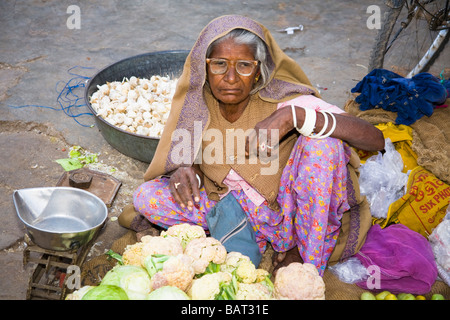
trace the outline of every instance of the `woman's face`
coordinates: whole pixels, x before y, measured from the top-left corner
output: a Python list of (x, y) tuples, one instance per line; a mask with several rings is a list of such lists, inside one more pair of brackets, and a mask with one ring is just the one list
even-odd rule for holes
[[(228, 70), (223, 74), (215, 74), (211, 73), (210, 68), (207, 66), (208, 79), (212, 93), (222, 104), (230, 105), (234, 105), (248, 102), (249, 94), (253, 87), (255, 80), (255, 75), (259, 72), (259, 68), (255, 68), (252, 74), (248, 76), (243, 76), (237, 73), (234, 65), (229, 65)], [(248, 45), (236, 44), (233, 39), (227, 39), (214, 47), (209, 57), (210, 58), (217, 58), (226, 59), (234, 61), (239, 60), (254, 60), (255, 58), (252, 50)]]

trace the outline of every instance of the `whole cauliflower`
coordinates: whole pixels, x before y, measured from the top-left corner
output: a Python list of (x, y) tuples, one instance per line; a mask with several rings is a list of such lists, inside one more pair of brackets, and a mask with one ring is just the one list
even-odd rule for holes
[(206, 234), (204, 230), (201, 226), (197, 225), (193, 225), (186, 223), (181, 223), (183, 224), (174, 225), (170, 227), (165, 231), (161, 232), (160, 236), (165, 237), (169, 236), (178, 238), (181, 242), (182, 248), (183, 246), (183, 250), (191, 240), (198, 238), (206, 238)]
[(193, 280), (192, 284), (188, 290), (188, 294), (192, 300), (214, 300), (218, 296), (221, 291), (221, 286), (225, 284), (229, 284), (233, 278), (230, 273), (220, 271), (215, 273), (206, 274), (199, 278)]
[(239, 252), (230, 252), (227, 256), (224, 264), (221, 265), (221, 271), (224, 271), (232, 273), (235, 271), (235, 274), (239, 282), (248, 283), (252, 283), (256, 281), (258, 275), (257, 270), (255, 266), (251, 261), (249, 257), (244, 255)]
[(195, 274), (192, 265), (193, 261), (191, 257), (184, 254), (169, 257), (163, 264), (162, 269), (154, 274), (151, 278), (152, 289), (154, 290), (166, 286), (171, 286), (176, 287), (182, 290), (182, 291), (186, 291), (192, 281)]
[(227, 256), (227, 252), (225, 248), (217, 239), (210, 237), (204, 238), (197, 238), (190, 241), (187, 245), (184, 252), (187, 256), (188, 255), (193, 258), (194, 261), (192, 265), (194, 269), (195, 274), (200, 274), (204, 273), (210, 262), (217, 264), (222, 264), (225, 260)]
[(236, 300), (267, 300), (272, 299), (271, 293), (269, 289), (264, 285), (261, 283), (255, 282), (257, 283), (238, 283), (238, 289), (236, 293)]
[(316, 268), (313, 264), (294, 262), (285, 267), (282, 267), (277, 271), (274, 283), (274, 294), (276, 299), (303, 300), (325, 300), (325, 285)]

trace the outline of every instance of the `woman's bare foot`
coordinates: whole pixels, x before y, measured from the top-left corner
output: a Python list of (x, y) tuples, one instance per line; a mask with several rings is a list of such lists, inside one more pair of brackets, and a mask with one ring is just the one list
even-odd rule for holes
[(279, 268), (286, 266), (293, 262), (298, 262), (303, 263), (303, 261), (300, 255), (297, 247), (295, 247), (285, 252), (275, 252), (272, 258), (272, 262), (274, 267), (273, 274), (274, 275), (275, 275)]

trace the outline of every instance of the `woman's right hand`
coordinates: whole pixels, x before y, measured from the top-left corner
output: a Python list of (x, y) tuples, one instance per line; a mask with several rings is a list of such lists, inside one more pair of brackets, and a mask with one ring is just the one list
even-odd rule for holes
[[(267, 149), (265, 155), (269, 157), (271, 156), (271, 150), (277, 146), (284, 136), (290, 132), (293, 128), (292, 114), (289, 108), (280, 108), (271, 114), (270, 116), (256, 124), (254, 129), (249, 136), (246, 137), (245, 153), (248, 158), (255, 151), (258, 155), (260, 150), (265, 151), (261, 147), (264, 145)], [(255, 146), (257, 150), (252, 150)]]
[(200, 200), (200, 196), (201, 178), (200, 176), (193, 167), (180, 167), (170, 176), (169, 187), (174, 198), (177, 203), (183, 208), (188, 208), (191, 212), (193, 209), (194, 203), (198, 203)]

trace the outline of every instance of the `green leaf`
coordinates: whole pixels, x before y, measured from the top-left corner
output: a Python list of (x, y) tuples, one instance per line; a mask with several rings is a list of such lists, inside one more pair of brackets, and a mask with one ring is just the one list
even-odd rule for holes
[(219, 272), (220, 270), (220, 264), (213, 263), (212, 260), (208, 265), (203, 273), (195, 275), (195, 278), (200, 278), (206, 274), (210, 274)]
[(110, 249), (111, 250), (108, 250), (105, 254), (109, 257), (107, 258), (112, 258), (116, 260), (117, 260), (120, 265), (124, 265), (123, 264), (122, 256), (119, 254)]
[(69, 153), (69, 157), (73, 159), (73, 158), (77, 158), (81, 156), (82, 155), (80, 151), (81, 147), (79, 146), (74, 146), (70, 149)]
[(220, 286), (220, 290), (218, 294), (216, 295), (215, 300), (236, 300), (236, 295), (238, 288), (238, 284), (236, 276), (233, 271), (232, 279), (230, 283), (221, 283)]
[(270, 275), (268, 275), (264, 278), (265, 279), (260, 282), (264, 285), (265, 285), (268, 290), (269, 290), (270, 294), (272, 294), (274, 290), (274, 285), (270, 278)]
[(80, 161), (76, 159), (72, 159), (68, 158), (69, 159), (61, 159), (55, 160), (56, 162), (62, 166), (65, 171), (69, 171), (82, 168), (83, 166), (83, 165)]
[(74, 146), (70, 148), (69, 154), (69, 158), (65, 159), (59, 159), (55, 161), (60, 164), (64, 169), (65, 171), (69, 171), (82, 168), (84, 165), (92, 163), (98, 163), (98, 155), (96, 154), (89, 153), (79, 146)]

